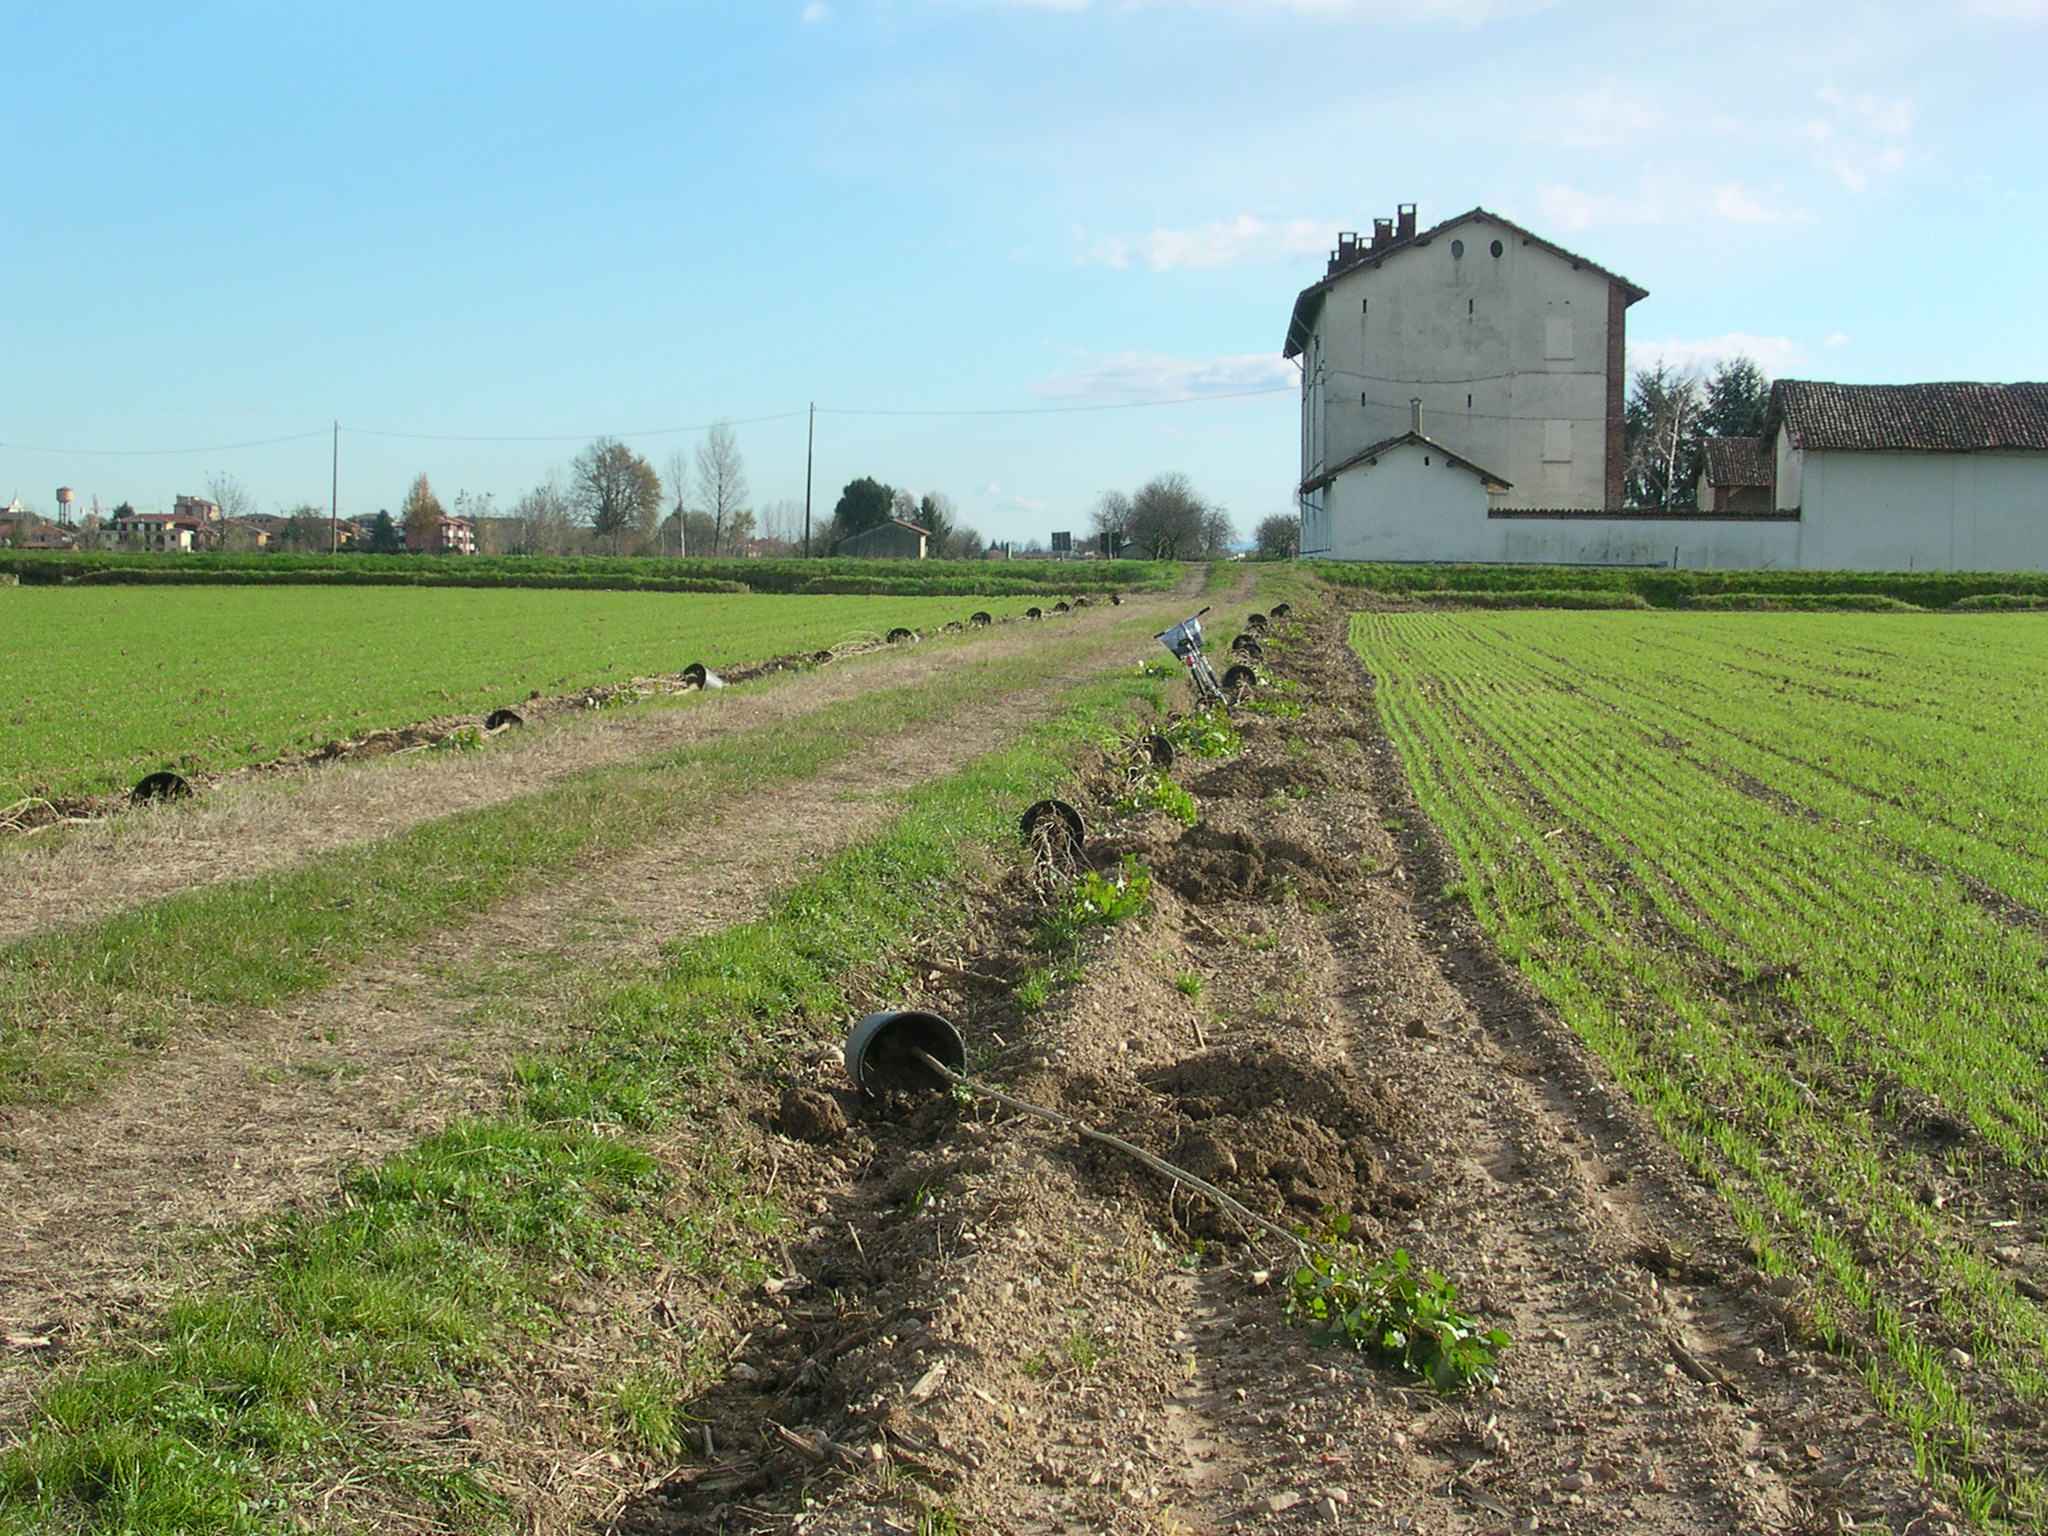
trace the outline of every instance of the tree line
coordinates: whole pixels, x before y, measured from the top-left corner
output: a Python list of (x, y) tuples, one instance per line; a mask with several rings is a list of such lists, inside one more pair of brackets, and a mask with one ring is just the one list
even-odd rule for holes
[(1724, 360), (1709, 376), (1659, 362), (1636, 371), (1630, 380), (1625, 414), (1625, 502), (1632, 507), (1696, 509), (1698, 483), (1710, 437), (1761, 437), (1768, 409), (1772, 383), (1759, 365), (1745, 355)]
[(1091, 527), (1099, 548), (1110, 555), (1130, 554), (1150, 559), (1185, 560), (1228, 557), (1237, 534), (1229, 512), (1200, 495), (1185, 474), (1170, 472), (1154, 476), (1131, 494), (1115, 489), (1101, 495), (1091, 515)]

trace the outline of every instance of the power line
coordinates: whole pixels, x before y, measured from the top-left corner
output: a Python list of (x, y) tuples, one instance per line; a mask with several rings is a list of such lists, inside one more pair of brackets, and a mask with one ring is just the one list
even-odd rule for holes
[(805, 415), (803, 409), (749, 418), (725, 418), (698, 424), (631, 431), (540, 435), (485, 435), (435, 434), (394, 430), (347, 427), (345, 431), (359, 436), (424, 441), (486, 443), (531, 443), (586, 442), (602, 437), (626, 439), (682, 435), (708, 431), (719, 425), (736, 427), (796, 419)]
[(313, 431), (266, 439), (190, 448), (137, 449), (99, 449), (42, 447), (9, 442), (0, 442), (0, 447), (14, 451), (80, 457), (144, 457), (223, 453), (309, 440), (327, 435), (330, 429), (317, 429)]

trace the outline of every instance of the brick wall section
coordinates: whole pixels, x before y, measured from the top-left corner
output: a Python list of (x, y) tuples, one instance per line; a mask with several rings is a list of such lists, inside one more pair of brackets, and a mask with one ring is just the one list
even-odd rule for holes
[(1608, 290), (1605, 447), (1605, 486), (1606, 508), (1620, 510), (1624, 504), (1625, 486), (1626, 297), (1619, 282), (1610, 282)]

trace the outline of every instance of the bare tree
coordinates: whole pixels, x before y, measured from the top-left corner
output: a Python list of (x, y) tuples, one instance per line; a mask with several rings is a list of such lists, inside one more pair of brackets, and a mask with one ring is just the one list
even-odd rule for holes
[(523, 553), (558, 555), (566, 553), (571, 545), (574, 509), (555, 474), (551, 474), (514, 504), (512, 515), (517, 524), (520, 548)]
[(1261, 520), (1255, 531), (1256, 552), (1260, 559), (1282, 560), (1295, 558), (1299, 552), (1300, 518), (1296, 514), (1276, 513)]
[(1202, 541), (1204, 554), (1213, 559), (1228, 558), (1237, 537), (1234, 523), (1228, 512), (1221, 507), (1207, 506), (1202, 516)]
[(1133, 509), (1132, 499), (1122, 491), (1110, 490), (1101, 496), (1091, 514), (1092, 530), (1105, 555), (1113, 557), (1120, 553), (1128, 537)]
[(230, 472), (217, 471), (208, 476), (206, 483), (207, 498), (219, 507), (223, 521), (246, 519), (256, 511), (254, 498), (243, 483)]
[(767, 504), (760, 513), (761, 536), (785, 545), (793, 545), (799, 541), (802, 533), (803, 505), (800, 501), (784, 499)]
[(688, 557), (691, 545), (688, 535), (688, 490), (691, 483), (691, 461), (685, 449), (679, 447), (671, 451), (664, 467), (664, 480), (670, 503), (670, 511), (660, 524), (659, 533), (662, 552), (680, 558)]
[(1128, 532), (1134, 546), (1153, 559), (1189, 559), (1199, 557), (1205, 549), (1205, 516), (1210, 512), (1185, 475), (1175, 472), (1157, 476), (1143, 486), (1132, 499)]
[(951, 497), (942, 492), (928, 492), (919, 499), (917, 515), (912, 521), (925, 528), (930, 537), (930, 553), (933, 558), (951, 558), (957, 539), (957, 509)]
[(573, 500), (599, 538), (610, 538), (614, 553), (620, 553), (629, 530), (651, 534), (663, 498), (660, 479), (648, 461), (615, 438), (598, 438), (579, 455), (571, 466)]
[(713, 527), (713, 555), (729, 553), (731, 543), (737, 542), (736, 522), (744, 511), (748, 493), (744, 464), (735, 435), (727, 424), (714, 424), (696, 451), (698, 496), (703, 510), (711, 516)]
[(918, 511), (918, 502), (914, 494), (906, 489), (897, 489), (892, 492), (891, 505), (888, 515), (896, 520), (908, 523), (916, 523)]

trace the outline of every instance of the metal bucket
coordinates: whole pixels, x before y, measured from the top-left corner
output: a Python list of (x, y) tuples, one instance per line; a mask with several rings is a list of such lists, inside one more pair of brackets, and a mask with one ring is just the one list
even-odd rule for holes
[(869, 1014), (852, 1027), (844, 1046), (844, 1062), (850, 1077), (865, 1095), (876, 1096), (889, 1091), (928, 1091), (939, 1086), (929, 1069), (917, 1062), (911, 1051), (920, 1050), (959, 1073), (965, 1073), (967, 1062), (965, 1043), (958, 1029), (945, 1016), (918, 1010), (885, 1010)]
[(685, 685), (701, 689), (720, 689), (727, 686), (726, 681), (719, 675), (709, 670), (699, 661), (684, 667), (681, 676)]

